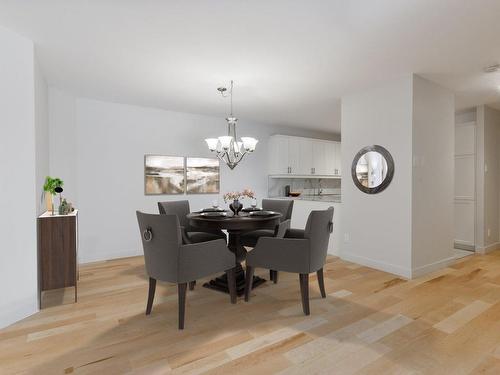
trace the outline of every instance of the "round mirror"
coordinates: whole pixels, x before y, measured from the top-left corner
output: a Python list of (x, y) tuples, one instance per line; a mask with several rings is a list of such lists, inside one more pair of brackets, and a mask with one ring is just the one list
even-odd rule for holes
[(375, 194), (384, 190), (390, 183), (394, 174), (394, 162), (390, 153), (380, 145), (366, 146), (357, 153), (353, 161), (351, 169), (351, 175), (356, 186), (362, 191), (368, 194)]

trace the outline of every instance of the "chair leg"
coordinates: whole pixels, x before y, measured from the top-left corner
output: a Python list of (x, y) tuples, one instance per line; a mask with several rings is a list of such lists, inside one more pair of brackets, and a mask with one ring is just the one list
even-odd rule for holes
[(248, 266), (246, 266), (246, 271), (245, 290), (245, 301), (248, 302), (250, 298), (250, 293), (252, 289), (253, 279), (254, 271), (254, 267)]
[(187, 287), (187, 283), (181, 283), (179, 284), (178, 285), (178, 327), (180, 330), (184, 329), (185, 308), (186, 296)]
[(302, 303), (303, 311), (305, 315), (310, 315), (309, 300), (309, 275), (307, 274), (301, 274), (299, 275), (300, 285), (301, 295), (302, 299)]
[(147, 305), (146, 310), (146, 315), (150, 315), (152, 309), (154, 298), (156, 286), (156, 279), (150, 277), (149, 280), (149, 288)]
[(196, 284), (196, 280), (194, 281), (189, 282), (189, 289), (190, 291), (194, 290)]
[(236, 284), (235, 267), (231, 269), (226, 271), (227, 278), (229, 291), (230, 293), (230, 300), (232, 304), (236, 304), (237, 298)]
[(319, 287), (321, 294), (322, 298), (326, 298), (326, 295), (324, 283), (323, 268), (321, 268), (321, 269), (317, 271), (317, 276)]
[(270, 270), (269, 273), (270, 271), (270, 279), (275, 285), (278, 281), (278, 271), (274, 270)]

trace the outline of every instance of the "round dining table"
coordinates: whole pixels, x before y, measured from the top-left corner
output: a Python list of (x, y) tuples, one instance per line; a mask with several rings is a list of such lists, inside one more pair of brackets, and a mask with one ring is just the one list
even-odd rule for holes
[[(232, 212), (226, 211), (224, 216), (209, 216), (202, 213), (193, 212), (187, 215), (191, 225), (196, 228), (208, 230), (225, 230), (229, 233), (228, 244), (229, 250), (235, 254), (236, 278), (236, 284), (237, 294), (240, 296), (244, 294), (245, 280), (245, 273), (241, 265), (241, 261), (245, 260), (247, 251), (241, 243), (241, 234), (245, 232), (261, 229), (274, 229), (280, 222), (282, 214), (275, 212), (265, 216), (259, 216), (244, 212), (240, 212), (239, 215), (234, 215)], [(227, 278), (225, 274), (211, 280), (202, 286), (222, 292), (229, 293)], [(257, 287), (267, 280), (254, 275), (253, 287)]]

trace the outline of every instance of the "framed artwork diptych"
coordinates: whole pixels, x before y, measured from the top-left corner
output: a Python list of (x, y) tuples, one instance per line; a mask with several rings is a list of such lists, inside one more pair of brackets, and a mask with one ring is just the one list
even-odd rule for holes
[(144, 189), (145, 195), (197, 194), (217, 194), (220, 190), (220, 164), (218, 159), (214, 158), (185, 157), (157, 155), (144, 155)]

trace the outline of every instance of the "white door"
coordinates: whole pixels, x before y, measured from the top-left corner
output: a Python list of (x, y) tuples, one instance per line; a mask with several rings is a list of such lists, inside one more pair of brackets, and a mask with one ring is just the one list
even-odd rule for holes
[(475, 171), (476, 157), (475, 122), (469, 123), (457, 124), (455, 130), (455, 211), (454, 215), (455, 219), (455, 247), (470, 250), (474, 250), (475, 244), (475, 210), (476, 206), (475, 195)]
[(278, 136), (271, 136), (269, 142), (269, 174), (273, 175), (278, 174), (289, 174), (290, 172), (289, 157), (288, 152), (289, 146), (288, 137), (281, 136), (277, 135)]

